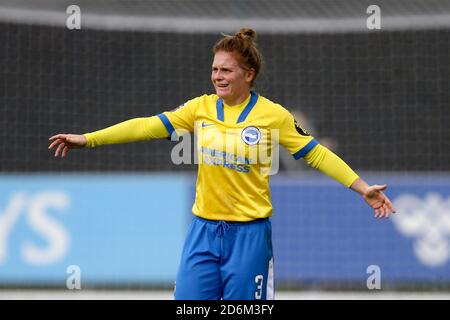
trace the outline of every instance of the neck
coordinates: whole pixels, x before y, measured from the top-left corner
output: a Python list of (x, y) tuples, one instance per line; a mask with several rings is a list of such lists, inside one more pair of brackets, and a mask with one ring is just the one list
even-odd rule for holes
[(238, 105), (242, 103), (249, 97), (250, 93), (251, 92), (246, 92), (241, 95), (235, 98), (225, 99), (223, 99), (224, 103), (228, 106), (234, 106)]

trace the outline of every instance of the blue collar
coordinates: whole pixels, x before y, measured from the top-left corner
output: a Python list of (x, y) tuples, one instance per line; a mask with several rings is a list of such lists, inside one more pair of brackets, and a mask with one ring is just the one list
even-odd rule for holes
[[(244, 122), (248, 115), (255, 105), (258, 99), (259, 95), (253, 91), (251, 91), (251, 96), (250, 100), (244, 109), (241, 113), (237, 121), (237, 123)], [(223, 102), (221, 98), (220, 97), (217, 101), (216, 105), (217, 115), (217, 119), (221, 121), (224, 121), (224, 113)]]

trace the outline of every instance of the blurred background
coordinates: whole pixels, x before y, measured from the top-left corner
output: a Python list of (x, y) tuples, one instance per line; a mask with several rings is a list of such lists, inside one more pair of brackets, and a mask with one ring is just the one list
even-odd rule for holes
[(163, 140), (103, 147), (95, 150), (78, 150), (62, 160), (47, 150), (49, 136), (58, 133), (86, 133), (135, 117), (151, 116), (172, 109), (194, 97), (214, 91), (210, 81), (212, 47), (224, 34), (233, 34), (243, 27), (253, 27), (258, 33), (257, 43), (266, 61), (255, 91), (289, 109), (300, 123), (323, 144), (338, 154), (370, 184), (389, 184), (387, 192), (399, 213), (390, 220), (377, 221), (360, 197), (280, 150), (280, 172), (272, 177), (273, 227), (276, 297), (283, 299), (366, 297), (371, 298), (450, 297), (450, 0), (339, 0), (226, 0), (104, 1), (0, 0), (0, 298), (78, 298), (103, 297), (171, 299), (178, 263), (194, 197), (196, 166), (191, 164), (174, 165), (170, 156), (176, 142)]

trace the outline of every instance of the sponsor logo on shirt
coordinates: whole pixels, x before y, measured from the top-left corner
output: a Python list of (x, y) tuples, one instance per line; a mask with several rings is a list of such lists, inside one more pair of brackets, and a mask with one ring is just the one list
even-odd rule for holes
[(253, 160), (244, 156), (243, 156), (228, 152), (202, 146), (200, 150), (203, 155), (203, 164), (210, 165), (218, 166), (233, 170), (240, 173), (250, 173), (250, 164)]

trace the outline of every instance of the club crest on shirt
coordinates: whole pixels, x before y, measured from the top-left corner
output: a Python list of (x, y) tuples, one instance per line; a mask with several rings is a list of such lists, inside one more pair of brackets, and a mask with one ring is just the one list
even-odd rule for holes
[(300, 135), (305, 136), (310, 136), (310, 134), (298, 124), (296, 120), (294, 118), (294, 123), (296, 130)]
[(258, 128), (254, 126), (249, 126), (245, 128), (244, 128), (241, 134), (242, 141), (249, 145), (254, 145), (258, 144), (261, 138), (261, 134)]

